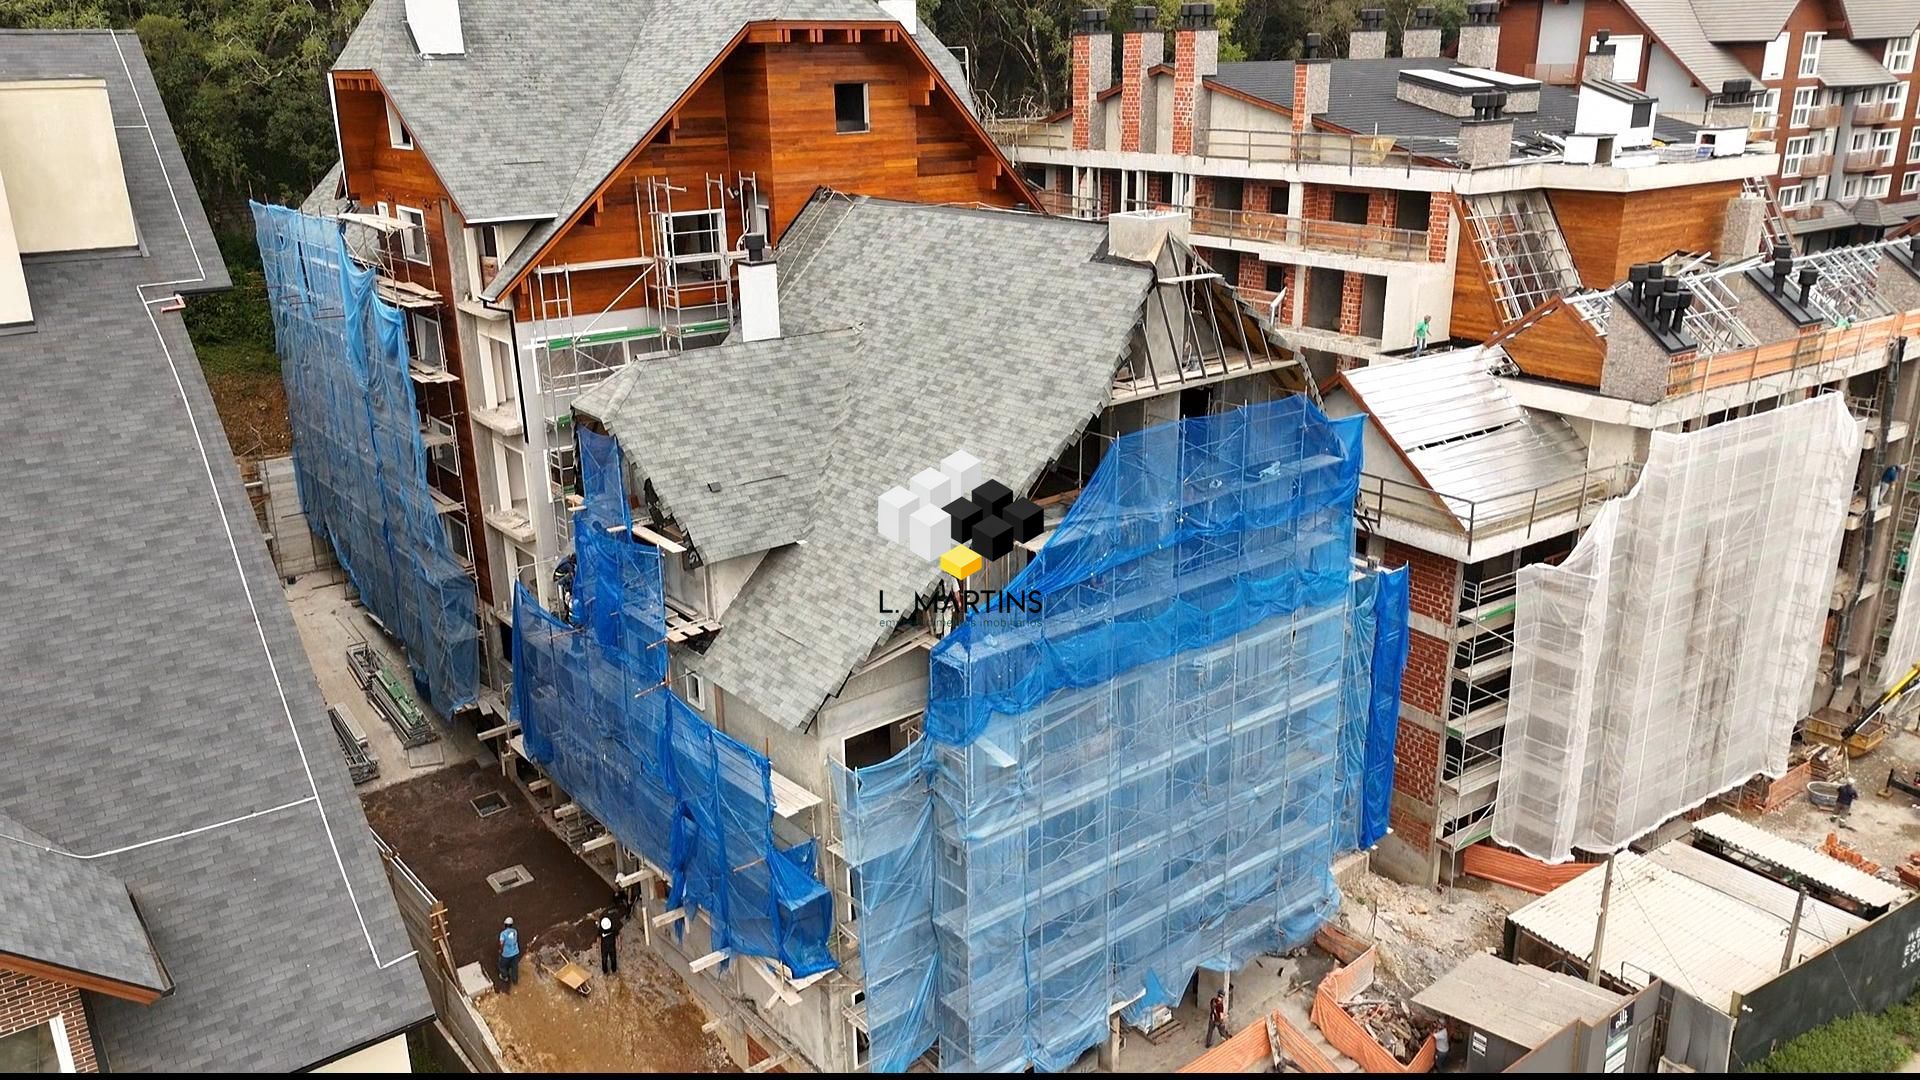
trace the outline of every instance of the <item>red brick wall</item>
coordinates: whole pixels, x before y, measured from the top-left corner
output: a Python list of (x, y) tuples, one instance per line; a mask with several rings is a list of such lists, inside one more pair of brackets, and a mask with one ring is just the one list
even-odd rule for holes
[(1376, 191), (1369, 194), (1368, 224), (1379, 227), (1392, 228), (1396, 226), (1397, 216), (1397, 196), (1394, 192)]
[(1442, 192), (1434, 192), (1430, 196), (1428, 239), (1428, 262), (1443, 263), (1446, 259), (1451, 225), (1452, 195)]
[(1270, 184), (1248, 181), (1243, 186), (1242, 206), (1244, 211), (1257, 212), (1266, 212), (1270, 210), (1271, 204), (1272, 188)]
[[(1416, 851), (1425, 852), (1430, 851), (1433, 841), (1432, 827), (1429, 822), (1414, 816), (1396, 805), (1390, 807), (1389, 824), (1393, 832)], [(1398, 785), (1398, 773), (1396, 773), (1396, 788)]]
[(1297, 133), (1307, 131), (1310, 125), (1310, 117), (1304, 108), (1308, 94), (1307, 64), (1294, 63), (1293, 76), (1291, 123), (1292, 130)]
[(46, 1022), (57, 1015), (62, 1016), (77, 1072), (98, 1072), (99, 1068), (80, 991), (68, 985), (8, 971), (0, 971), (0, 1035), (12, 1034)]
[[(1409, 656), (1403, 680), (1402, 701), (1436, 717), (1444, 715), (1450, 680), (1451, 647), (1446, 641), (1416, 630), (1410, 630)], [(1410, 725), (1402, 724), (1402, 732), (1406, 731)]]
[(1306, 185), (1303, 201), (1303, 216), (1310, 220), (1330, 220), (1333, 206), (1333, 189), (1321, 184)]
[(1174, 80), (1171, 126), (1171, 152), (1177, 155), (1193, 154), (1196, 106), (1199, 84), (1195, 46), (1196, 34), (1191, 31), (1181, 31), (1174, 34)]
[(1122, 44), (1120, 145), (1119, 150), (1123, 152), (1138, 152), (1141, 148), (1142, 98), (1145, 79), (1143, 70), (1144, 40), (1142, 35), (1131, 33), (1123, 35)]
[(1411, 609), (1446, 626), (1452, 626), (1458, 612), (1458, 563), (1444, 556), (1420, 550), (1388, 540), (1382, 559), (1382, 564), (1392, 568), (1410, 566)]
[(1083, 150), (1090, 148), (1090, 129), (1093, 100), (1091, 88), (1091, 68), (1092, 36), (1080, 33), (1072, 38), (1071, 69), (1072, 149)]
[(1242, 289), (1265, 291), (1266, 263), (1250, 254), (1243, 253), (1239, 263), (1239, 277), (1238, 286)]
[(1282, 300), (1281, 321), (1287, 325), (1293, 325), (1295, 321), (1295, 312), (1298, 295), (1303, 288), (1305, 279), (1299, 275), (1296, 267), (1289, 265), (1283, 271), (1286, 293)]
[(1341, 333), (1358, 336), (1361, 331), (1361, 313), (1364, 288), (1364, 274), (1354, 271), (1347, 271), (1343, 277), (1343, 281), (1339, 327)]

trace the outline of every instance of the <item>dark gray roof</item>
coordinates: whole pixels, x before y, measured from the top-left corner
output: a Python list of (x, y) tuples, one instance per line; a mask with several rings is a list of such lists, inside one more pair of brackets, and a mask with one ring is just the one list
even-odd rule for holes
[(0, 952), (154, 991), (163, 992), (169, 985), (124, 883), (103, 868), (54, 851), (50, 841), (0, 813), (0, 846), (0, 910), (8, 914), (0, 920)]
[(708, 564), (775, 548), (803, 539), (810, 525), (831, 442), (820, 434), (837, 430), (845, 417), (853, 357), (860, 349), (858, 332), (848, 329), (749, 343), (734, 342), (666, 360), (630, 365), (574, 402), (574, 409), (598, 419), (621, 443), (637, 476), (652, 483), (660, 506), (686, 529), (693, 546)]
[(1920, 7), (1911, 0), (1840, 0), (1853, 40), (1875, 40), (1907, 36), (1920, 27)]
[[(891, 21), (872, 0), (542, 0), (461, 0), (464, 56), (421, 58), (405, 25), (404, 0), (374, 0), (335, 64), (335, 70), (374, 71), (468, 221), (562, 219), (579, 207), (750, 22), (770, 20)], [(923, 26), (915, 40), (967, 108), (972, 100), (958, 59)], [(533, 231), (496, 280), (508, 281), (558, 227), (554, 221)]]
[[(1400, 70), (1448, 70), (1463, 66), (1450, 59), (1419, 59), (1390, 58), (1377, 60), (1331, 60), (1328, 105), (1324, 120), (1360, 135), (1392, 135), (1398, 147), (1415, 153), (1447, 157), (1457, 150), (1460, 119), (1396, 98)], [(1213, 80), (1227, 87), (1291, 109), (1294, 61), (1223, 62)], [(1566, 86), (1543, 85), (1539, 92), (1539, 111), (1531, 114), (1511, 114), (1516, 142), (1543, 134), (1563, 135), (1573, 132), (1578, 96)], [(1659, 115), (1655, 133), (1662, 139), (1680, 141), (1690, 139), (1695, 127)]]
[(836, 196), (807, 207), (782, 250), (782, 320), (790, 335), (857, 326), (859, 348), (844, 355), (850, 376), (845, 419), (819, 416), (800, 433), (813, 440), (824, 469), (808, 540), (770, 552), (722, 618), (724, 626), (705, 655), (687, 653), (686, 662), (744, 703), (790, 729), (800, 727), (894, 628), (898, 616), (878, 613), (877, 597), (906, 598), (932, 587), (938, 570), (877, 533), (874, 508), (880, 495), (959, 449), (981, 458), (986, 474), (1018, 489), (1028, 486), (1105, 402), (1153, 277), (1148, 268), (1102, 258), (1107, 228), (1096, 223), (1011, 212), (913, 205)]
[(1920, 214), (1920, 199), (1910, 197), (1896, 201), (1888, 201), (1877, 199), (1862, 199), (1852, 205), (1852, 213), (1858, 224), (1872, 227), (1889, 228), (1901, 225)]
[(1789, 234), (1797, 235), (1855, 225), (1857, 220), (1849, 209), (1832, 200), (1822, 200), (1811, 204), (1819, 213), (1814, 217), (1791, 217), (1786, 220)]
[[(0, 596), (0, 669), (13, 674), (0, 708), (9, 779), (0, 789), (0, 812), (128, 886), (175, 991), (148, 1007), (110, 998), (93, 1001), (94, 1032), (111, 1068), (124, 1071), (286, 1071), (324, 1060), (428, 1019), (431, 1004), (409, 945), (181, 316), (141, 298), (228, 287), (226, 273), (137, 39), (131, 32), (0, 32), (0, 67), (11, 80), (82, 75), (106, 80), (142, 250), (138, 256), (24, 259), (36, 329), (0, 339), (11, 407), (0, 414), (0, 558), (15, 569)], [(28, 915), (0, 905), (0, 925)]]

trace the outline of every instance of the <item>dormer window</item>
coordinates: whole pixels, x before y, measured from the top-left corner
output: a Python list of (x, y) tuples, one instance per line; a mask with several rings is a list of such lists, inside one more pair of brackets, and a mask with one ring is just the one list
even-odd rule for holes
[(411, 133), (390, 101), (385, 106), (390, 138), (390, 143), (393, 148), (410, 150), (415, 148)]

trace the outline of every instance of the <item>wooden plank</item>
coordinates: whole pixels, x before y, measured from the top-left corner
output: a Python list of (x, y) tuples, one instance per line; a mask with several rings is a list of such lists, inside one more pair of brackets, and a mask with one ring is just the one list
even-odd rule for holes
[(683, 907), (673, 909), (651, 918), (651, 924), (656, 927), (664, 927), (687, 917), (687, 910)]
[(604, 833), (582, 843), (578, 853), (585, 854), (612, 846), (616, 841), (612, 834)]
[(617, 888), (624, 889), (637, 885), (654, 876), (651, 869), (643, 869), (629, 873), (616, 875), (615, 884)]
[(509, 721), (508, 723), (480, 732), (478, 738), (484, 742), (489, 742), (495, 739), (514, 735), (520, 733), (520, 725), (515, 721)]
[(689, 971), (693, 973), (703, 972), (719, 965), (731, 958), (731, 950), (718, 950), (692, 960), (689, 964)]

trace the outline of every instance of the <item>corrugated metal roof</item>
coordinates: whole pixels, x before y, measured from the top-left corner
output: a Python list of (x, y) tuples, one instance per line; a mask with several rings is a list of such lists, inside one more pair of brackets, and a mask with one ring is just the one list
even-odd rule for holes
[(1821, 85), (1844, 88), (1889, 85), (1899, 81), (1881, 63), (1865, 50), (1849, 41), (1829, 37), (1821, 47), (1818, 77)]
[[(1653, 860), (1624, 851), (1615, 857), (1612, 897), (1600, 965), (1604, 971), (1631, 986), (1644, 987), (1654, 978), (1670, 983), (1707, 1004), (1732, 1013), (1735, 995), (1749, 992), (1778, 975), (1789, 920)], [(1511, 914), (1510, 923), (1576, 959), (1589, 956), (1592, 951), (1605, 874), (1591, 871)], [(1828, 947), (1827, 929), (1803, 920), (1793, 951), (1796, 964)]]
[(1587, 447), (1561, 416), (1520, 408), (1487, 369), (1502, 355), (1499, 351), (1474, 348), (1352, 370), (1342, 375), (1347, 386), (1387, 439), (1408, 459), (1428, 487), (1444, 496), (1448, 509), (1462, 524), (1482, 528), (1535, 507), (1537, 491), (1542, 502), (1579, 494), (1586, 469)]
[(1906, 36), (1913, 33), (1920, 24), (1920, 7), (1911, 0), (1840, 0), (1853, 40), (1874, 40)]
[(1606, 1020), (1623, 1008), (1628, 998), (1563, 974), (1528, 965), (1517, 965), (1485, 953), (1474, 953), (1413, 998), (1412, 1003), (1522, 1047), (1534, 1050), (1574, 1022)]
[(1780, 867), (1808, 880), (1816, 882), (1835, 893), (1871, 906), (1890, 906), (1906, 898), (1906, 890), (1817, 851), (1766, 831), (1732, 815), (1721, 813), (1694, 823), (1694, 831)]
[[(1801, 899), (1797, 890), (1757, 874), (1733, 862), (1682, 843), (1669, 843), (1647, 854), (1652, 861), (1768, 912), (1783, 920), (1790, 920)], [(1807, 897), (1802, 908), (1802, 923), (1817, 930), (1826, 941), (1837, 940), (1867, 927), (1868, 921), (1818, 899)]]
[[(1628, 8), (1695, 79), (1709, 91), (1718, 92), (1727, 80), (1757, 78), (1729, 50), (1713, 41), (1686, 0), (1622, 0)], [(1777, 27), (1765, 37), (1770, 38), (1779, 31)]]

